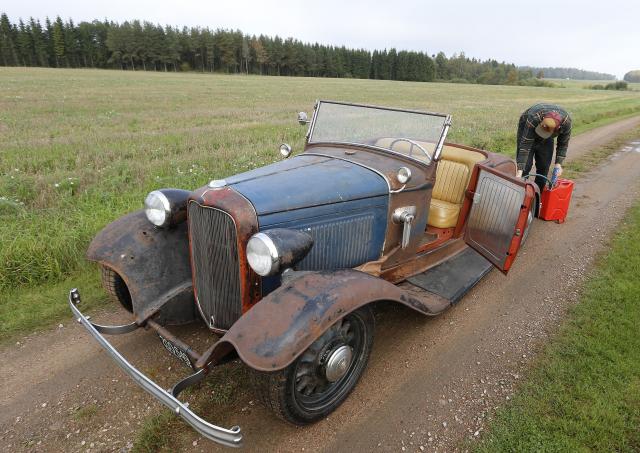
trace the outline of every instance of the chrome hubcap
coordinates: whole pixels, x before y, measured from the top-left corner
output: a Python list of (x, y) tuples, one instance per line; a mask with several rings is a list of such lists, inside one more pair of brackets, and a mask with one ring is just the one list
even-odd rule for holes
[(325, 371), (326, 379), (330, 382), (335, 382), (345, 375), (351, 363), (353, 352), (352, 348), (347, 345), (343, 345), (331, 352), (326, 362)]

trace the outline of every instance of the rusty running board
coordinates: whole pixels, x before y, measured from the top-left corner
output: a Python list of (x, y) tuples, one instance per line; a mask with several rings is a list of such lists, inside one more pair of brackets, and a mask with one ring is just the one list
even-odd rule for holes
[(92, 323), (77, 307), (81, 302), (79, 291), (75, 288), (70, 291), (68, 301), (72, 312), (77, 321), (85, 327), (89, 332), (123, 370), (141, 387), (170, 409), (198, 432), (207, 438), (226, 446), (235, 447), (242, 446), (243, 437), (240, 426), (235, 426), (229, 429), (216, 426), (201, 418), (188, 408), (188, 403), (181, 402), (177, 397), (181, 391), (205, 378), (206, 371), (202, 369), (179, 382), (170, 389), (165, 390), (133, 366), (106, 340), (102, 334), (120, 334), (132, 332), (140, 326), (134, 322), (130, 324), (118, 326), (105, 326)]
[(467, 248), (452, 258), (420, 274), (414, 275), (406, 280), (412, 285), (446, 300), (452, 305), (456, 303), (470, 290), (493, 268), (492, 264), (472, 248)]

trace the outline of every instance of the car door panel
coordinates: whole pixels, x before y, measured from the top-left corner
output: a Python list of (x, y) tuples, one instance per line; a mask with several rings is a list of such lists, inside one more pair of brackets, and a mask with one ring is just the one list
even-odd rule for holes
[(518, 252), (526, 225), (529, 209), (535, 198), (535, 191), (532, 184), (508, 175), (478, 163), (476, 169), (477, 177), (472, 179), (472, 187), (470, 188), (471, 202), (464, 235), (465, 242), (481, 254), (496, 267), (506, 274), (510, 268)]

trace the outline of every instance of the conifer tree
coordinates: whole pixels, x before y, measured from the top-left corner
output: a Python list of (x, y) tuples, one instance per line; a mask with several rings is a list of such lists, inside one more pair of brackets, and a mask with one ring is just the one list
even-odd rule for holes
[(0, 15), (0, 51), (2, 55), (2, 61), (4, 66), (16, 66), (18, 63), (18, 58), (16, 46), (16, 39), (14, 27), (11, 24), (7, 15), (4, 13)]
[(66, 59), (66, 51), (64, 31), (64, 25), (59, 15), (56, 19), (53, 25), (52, 39), (53, 45), (53, 49), (55, 57), (56, 67), (60, 67), (62, 63), (68, 66), (68, 62)]

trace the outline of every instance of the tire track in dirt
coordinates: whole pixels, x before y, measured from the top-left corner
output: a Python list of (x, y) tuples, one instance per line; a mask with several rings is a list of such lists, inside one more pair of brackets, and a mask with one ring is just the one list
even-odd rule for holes
[[(400, 307), (380, 306), (375, 342), (370, 365), (359, 385), (342, 407), (323, 422), (299, 429), (276, 419), (243, 394), (234, 404), (237, 410), (212, 419), (223, 426), (242, 425), (248, 450), (311, 451), (368, 451), (372, 449), (418, 451), (451, 450), (463, 439), (481, 434), (486, 416), (511, 394), (531, 358), (558, 325), (568, 307), (575, 302), (585, 273), (630, 204), (637, 198), (640, 169), (640, 153), (626, 151), (578, 180), (569, 219), (565, 225), (537, 221), (527, 244), (507, 278), (493, 271), (458, 305), (436, 319), (425, 318)], [(60, 328), (26, 337), (0, 350), (3, 365), (0, 374), (4, 390), (0, 398), (0, 445), (3, 450), (68, 451), (111, 451), (129, 447), (140, 425), (148, 415), (158, 413), (160, 405), (128, 379), (81, 327), (70, 321)], [(132, 362), (166, 386), (185, 375), (185, 370), (163, 350), (154, 335), (140, 331), (125, 337), (114, 337), (113, 342)], [(605, 144), (618, 135), (640, 125), (640, 116), (592, 130), (572, 139), (569, 160)], [(183, 450), (195, 449), (191, 441), (197, 441), (197, 450), (218, 450), (217, 446), (192, 433)], [(110, 309), (93, 314), (102, 322), (116, 322), (126, 319), (124, 313)], [(204, 330), (188, 327), (180, 330), (195, 345), (199, 338), (211, 342)]]

